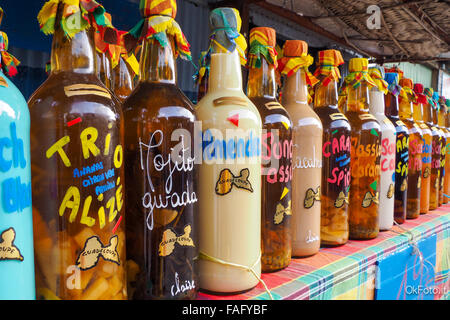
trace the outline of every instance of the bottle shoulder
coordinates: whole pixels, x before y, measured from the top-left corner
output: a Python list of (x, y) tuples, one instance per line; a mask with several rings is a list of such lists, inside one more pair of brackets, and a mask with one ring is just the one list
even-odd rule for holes
[(122, 117), (121, 105), (115, 96), (93, 75), (84, 75), (64, 72), (58, 74), (52, 75), (33, 93), (28, 102), (30, 113), (32, 120), (55, 118), (66, 119), (68, 114), (78, 114), (86, 120), (91, 119), (93, 114), (97, 118), (102, 116), (108, 118), (114, 117), (118, 119)]
[(23, 95), (10, 79), (8, 79), (6, 75), (1, 74), (0, 76), (5, 80), (7, 86), (0, 86), (0, 117), (8, 118), (12, 121), (29, 121), (29, 111), (27, 103)]
[(361, 111), (355, 112), (357, 111), (347, 111), (345, 115), (349, 120), (349, 122), (353, 130), (361, 129), (364, 130), (370, 130), (374, 129), (380, 131), (381, 133), (381, 127), (379, 121), (371, 114), (369, 112)]
[[(198, 103), (195, 107), (195, 110), (198, 120), (202, 121), (204, 127), (208, 127), (217, 126), (221, 128), (223, 124), (227, 124), (226, 126), (228, 129), (230, 121), (233, 124), (231, 128), (243, 127), (250, 125), (253, 127), (257, 127), (262, 128), (262, 121), (260, 113), (254, 103), (246, 96), (242, 90), (223, 90), (219, 91), (209, 91)], [(236, 120), (245, 120), (245, 125), (240, 125)]]
[(321, 121), (325, 131), (333, 131), (337, 129), (347, 130), (350, 132), (352, 128), (347, 116), (342, 113), (339, 109), (330, 107), (329, 105), (325, 107), (314, 107), (314, 111), (319, 117)]
[(189, 118), (194, 122), (196, 119), (194, 107), (192, 103), (189, 99), (181, 90), (178, 86), (171, 84), (144, 82), (140, 82), (129, 96), (123, 103), (123, 110), (125, 118), (138, 120), (137, 116), (141, 117), (145, 116), (146, 119), (167, 118)]

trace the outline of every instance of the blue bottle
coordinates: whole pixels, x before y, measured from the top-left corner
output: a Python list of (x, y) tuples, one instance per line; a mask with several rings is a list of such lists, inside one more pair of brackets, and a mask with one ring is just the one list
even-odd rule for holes
[[(30, 118), (27, 104), (22, 94), (6, 76), (2, 71), (12, 74), (16, 73), (17, 60), (6, 52), (7, 46), (7, 38), (5, 34), (0, 32), (0, 153), (0, 300), (31, 300), (35, 298), (34, 259), (31, 190), (30, 143)], [(0, 7), (0, 24), (2, 11)]]

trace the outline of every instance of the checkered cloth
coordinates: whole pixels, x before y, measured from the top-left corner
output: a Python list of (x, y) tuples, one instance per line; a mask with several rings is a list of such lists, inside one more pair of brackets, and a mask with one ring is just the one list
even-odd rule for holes
[[(385, 257), (399, 251), (403, 250), (409, 246), (409, 237), (405, 235), (403, 230), (394, 226), (391, 231), (381, 232), (377, 238), (365, 241), (355, 241), (351, 240), (345, 245), (333, 248), (322, 248), (318, 254), (304, 259), (293, 259), (289, 267), (278, 272), (263, 274), (262, 279), (269, 288), (275, 299), (283, 299), (287, 300), (298, 299), (374, 299), (374, 280), (375, 262), (381, 260)], [(407, 220), (401, 227), (410, 231), (418, 241), (433, 234), (437, 234), (436, 271), (436, 284), (441, 287), (450, 285), (449, 277), (450, 233), (450, 203), (414, 220)], [(248, 292), (236, 295), (226, 296), (217, 296), (200, 292), (199, 299), (204, 300), (234, 300), (249, 299), (264, 300), (269, 298), (262, 285), (258, 284), (255, 288)], [(435, 299), (442, 299), (446, 296), (435, 296)]]

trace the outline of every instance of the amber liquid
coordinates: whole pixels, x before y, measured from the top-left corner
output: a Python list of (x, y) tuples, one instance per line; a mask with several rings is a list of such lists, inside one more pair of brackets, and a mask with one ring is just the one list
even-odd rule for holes
[(350, 189), (351, 129), (348, 119), (338, 109), (337, 103), (336, 82), (331, 82), (327, 87), (320, 85), (316, 88), (314, 109), (323, 123), (323, 156), (322, 179), (321, 218), (321, 245), (331, 246), (344, 245), (348, 240), (349, 236), (348, 213)]
[[(128, 286), (131, 299), (194, 299), (197, 294), (198, 280), (196, 274), (197, 239), (194, 218), (197, 200), (196, 181), (196, 168), (194, 164), (193, 145), (195, 113), (192, 104), (176, 85), (174, 60), (172, 46), (161, 48), (157, 42), (145, 39), (141, 58), (140, 73), (140, 83), (123, 105), (126, 132), (125, 137), (126, 180), (133, 186), (127, 189), (127, 240)], [(177, 135), (177, 129), (181, 129), (181, 135)]]
[(120, 57), (118, 65), (113, 69), (113, 82), (112, 89), (117, 98), (123, 103), (126, 100), (133, 90), (134, 86), (133, 79), (132, 75), (133, 73), (130, 68), (122, 57)]
[(447, 138), (447, 130), (445, 127), (444, 118), (445, 120), (445, 113), (442, 109), (438, 111), (436, 109), (435, 114), (439, 120), (437, 124), (441, 134), (441, 152), (440, 171), (439, 194), (439, 198), (438, 202), (440, 207), (444, 202), (444, 193), (445, 171), (446, 152)]
[[(121, 108), (114, 101), (104, 86), (95, 75), (93, 42), (84, 30), (69, 40), (64, 37), (62, 30), (56, 29), (52, 51), (52, 74), (29, 100), (31, 119), (31, 142), (34, 234), (37, 295), (38, 299), (83, 299), (92, 300), (127, 299), (125, 264), (125, 231), (123, 141), (124, 127)], [(88, 252), (106, 248), (114, 256), (112, 260), (104, 259), (107, 252), (96, 256)]]
[(414, 111), (413, 115), (415, 123), (417, 123), (421, 129), (423, 134), (423, 138), (422, 143), (423, 145), (421, 157), (422, 159), (422, 175), (421, 180), (420, 203), (420, 213), (424, 214), (428, 213), (429, 209), (430, 184), (431, 164), (431, 158), (432, 136), (430, 128), (426, 125), (424, 121), (425, 115), (423, 114), (426, 110), (423, 108), (422, 104), (414, 103), (413, 106)]
[(352, 177), (350, 187), (349, 224), (350, 233), (349, 235), (351, 239), (371, 239), (376, 237), (379, 233), (378, 204), (380, 186), (379, 186), (381, 171), (380, 163), (381, 159), (381, 128), (374, 116), (368, 113), (368, 92), (366, 83), (362, 83), (357, 89), (349, 88), (348, 95), (347, 110), (346, 115), (349, 120), (352, 129), (351, 136), (351, 173)]
[(407, 187), (409, 151), (409, 132), (407, 127), (400, 120), (398, 113), (398, 102), (397, 97), (389, 93), (385, 97), (385, 113), (389, 120), (392, 122), (396, 129), (396, 162), (395, 179), (394, 212), (394, 221), (400, 224), (405, 222), (407, 210)]
[(273, 272), (287, 267), (291, 260), (291, 235), (290, 231), (291, 223), (291, 200), (292, 160), (292, 124), (288, 114), (275, 98), (276, 89), (274, 70), (264, 59), (260, 69), (250, 69), (247, 95), (258, 109), (263, 123), (262, 148), (263, 159), (267, 161), (262, 166), (266, 174), (262, 176), (261, 227), (261, 248), (262, 252), (261, 263), (262, 272)]
[(422, 131), (418, 125), (412, 120), (412, 105), (406, 98), (404, 102), (401, 98), (400, 103), (400, 111), (399, 113), (401, 121), (405, 124), (409, 132), (409, 146), (408, 153), (409, 157), (408, 170), (407, 204), (407, 219), (413, 219), (419, 217), (420, 213), (421, 178), (422, 174), (422, 158), (423, 136)]

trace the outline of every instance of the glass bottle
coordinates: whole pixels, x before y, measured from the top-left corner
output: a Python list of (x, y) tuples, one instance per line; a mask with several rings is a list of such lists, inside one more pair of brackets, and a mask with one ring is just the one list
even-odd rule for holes
[(450, 104), (450, 99), (446, 99), (445, 102), (445, 112), (446, 110), (445, 119), (445, 126), (447, 130), (447, 142), (446, 149), (445, 168), (444, 189), (444, 204), (450, 202), (449, 198), (450, 196), (450, 110), (449, 112)]
[(100, 80), (107, 88), (111, 90), (112, 88), (112, 81), (111, 62), (106, 52), (101, 52), (97, 49), (96, 48), (95, 55), (95, 56), (97, 76)]
[(417, 100), (413, 104), (413, 116), (414, 122), (418, 124), (423, 134), (422, 163), (422, 176), (421, 180), (420, 203), (420, 213), (424, 214), (428, 213), (429, 209), (430, 186), (431, 168), (432, 131), (424, 121), (426, 117), (425, 113), (427, 112), (427, 101), (425, 96), (423, 93), (423, 85), (415, 83), (414, 90), (417, 96)]
[(409, 131), (405, 124), (400, 120), (399, 116), (398, 93), (399, 95), (398, 80), (398, 73), (385, 73), (385, 79), (390, 87), (389, 91), (385, 96), (385, 114), (390, 121), (392, 122), (396, 129), (396, 156), (395, 177), (394, 210), (394, 220), (399, 224), (403, 224), (406, 218), (407, 204), (408, 163), (409, 141)]
[(446, 111), (444, 110), (443, 105), (441, 105), (439, 101), (436, 101), (437, 108), (436, 111), (438, 120), (437, 125), (441, 133), (442, 138), (441, 141), (441, 152), (440, 171), (439, 194), (439, 207), (444, 203), (444, 192), (445, 176), (446, 174), (445, 169), (446, 151), (448, 130), (446, 129), (445, 124)]
[[(253, 67), (249, 62), (249, 78), (247, 88), (247, 96), (258, 109), (263, 124), (262, 149), (263, 169), (261, 203), (261, 244), (262, 256), (261, 260), (262, 272), (270, 272), (279, 270), (288, 266), (291, 260), (291, 241), (292, 189), (291, 185), (292, 173), (292, 123), (288, 113), (276, 99), (275, 64), (276, 59), (271, 63), (261, 54), (260, 59), (261, 67)], [(276, 37), (274, 28), (253, 28), (250, 33), (250, 40), (252, 48), (260, 46), (259, 42), (252, 40), (256, 36), (265, 37), (267, 46), (274, 47)]]
[[(35, 300), (35, 284), (32, 216), (30, 146), (30, 117), (27, 104), (23, 96), (17, 88), (8, 78), (6, 74), (13, 76), (16, 72), (16, 65), (20, 62), (7, 52), (8, 47), (6, 34), (0, 31), (0, 127), (2, 131), (0, 135), (0, 300)], [(4, 11), (0, 7), (0, 25)], [(12, 64), (8, 67), (6, 58), (11, 59)]]
[[(320, 81), (316, 86), (314, 97), (314, 110), (319, 117), (323, 126), (323, 144), (322, 153), (323, 157), (321, 190), (322, 194), (321, 201), (321, 232), (320, 237), (322, 245), (329, 246), (344, 245), (348, 240), (349, 236), (348, 215), (350, 182), (351, 178), (350, 167), (351, 137), (351, 127), (347, 118), (338, 108), (338, 98), (337, 83), (339, 79), (330, 78), (326, 74), (322, 74), (317, 76)], [(339, 51), (333, 50), (326, 50), (319, 54), (319, 58), (328, 54), (335, 56), (334, 63), (337, 70), (337, 66), (344, 62)], [(322, 73), (316, 69), (315, 75)], [(318, 68), (322, 68), (319, 64)]]
[[(375, 117), (369, 113), (369, 83), (363, 77), (356, 89), (353, 85), (348, 85), (347, 98), (346, 115), (352, 128), (351, 135), (351, 173), (350, 192), (351, 200), (349, 206), (349, 237), (352, 239), (371, 239), (376, 237), (379, 232), (379, 220), (378, 216), (381, 168), (380, 166), (381, 156), (381, 128)], [(362, 73), (367, 72), (368, 60), (363, 58), (354, 58), (349, 61), (349, 73)]]
[(195, 112), (193, 106), (177, 85), (174, 44), (173, 36), (168, 35), (168, 44), (163, 48), (155, 38), (144, 39), (140, 63), (139, 84), (123, 105), (126, 129), (125, 142), (126, 180), (134, 182), (134, 187), (127, 190), (126, 194), (128, 203), (127, 210), (127, 256), (130, 295), (132, 299), (196, 299), (198, 284), (195, 261), (198, 243), (195, 219), (197, 200), (196, 167), (193, 146)]
[(49, 77), (32, 96), (29, 101), (31, 120), (31, 146), (34, 237), (36, 264), (36, 282), (38, 299), (81, 299), (92, 300), (127, 299), (125, 264), (125, 240), (123, 138), (124, 128), (121, 109), (109, 92), (96, 76), (93, 33), (81, 30), (70, 39), (65, 36), (61, 21), (65, 4), (59, 1), (55, 23), (51, 57), (52, 71)]
[(377, 85), (371, 88), (369, 92), (369, 110), (371, 114), (375, 116), (381, 127), (381, 156), (380, 165), (381, 169), (380, 184), (379, 213), (379, 225), (380, 231), (384, 230), (388, 230), (392, 227), (394, 219), (394, 202), (395, 180), (396, 132), (395, 127), (389, 119), (384, 115), (385, 107), (384, 96), (387, 91), (387, 84), (384, 80), (384, 72), (382, 68), (377, 67), (368, 70), (370, 75)]
[(424, 108), (424, 120), (431, 129), (432, 133), (432, 153), (431, 166), (429, 206), (429, 210), (434, 210), (438, 208), (439, 204), (439, 187), (440, 177), (441, 139), (442, 139), (440, 131), (436, 128), (434, 117), (433, 106), (430, 99), (428, 103), (426, 108)]
[(413, 85), (412, 81), (406, 78), (402, 78), (399, 83), (402, 88), (403, 86), (404, 94), (399, 96), (399, 116), (401, 120), (406, 126), (408, 129), (409, 139), (408, 158), (409, 156), (408, 171), (407, 204), (407, 219), (414, 219), (419, 217), (420, 213), (421, 178), (422, 174), (422, 159), (423, 137), (422, 131), (417, 123), (413, 119), (413, 108), (414, 92), (412, 91)]
[[(261, 141), (262, 122), (257, 108), (244, 93), (242, 87), (242, 74), (238, 46), (220, 46), (212, 40), (211, 47), (211, 62), (208, 92), (199, 102), (196, 108), (198, 118), (202, 123), (202, 139), (203, 149), (199, 175), (199, 245), (200, 255), (199, 266), (200, 288), (213, 292), (228, 293), (244, 291), (253, 288), (258, 284), (261, 271)], [(225, 24), (236, 34), (240, 29), (238, 10), (229, 8), (219, 8), (212, 11), (210, 15), (211, 32), (223, 43)]]
[[(318, 252), (320, 247), (321, 219), (321, 197), (322, 175), (322, 150), (323, 128), (320, 119), (308, 103), (308, 89), (306, 77), (307, 64), (291, 74), (281, 69), (282, 74), (287, 74), (282, 92), (282, 102), (291, 117), (293, 125), (293, 143), (292, 210), (291, 232), (292, 236), (292, 255), (296, 257), (310, 256)], [(293, 59), (305, 59), (308, 53), (308, 47), (305, 41), (289, 40), (284, 43), (284, 58), (280, 59), (283, 66)]]
[(130, 95), (134, 88), (134, 72), (130, 65), (126, 62), (124, 57), (121, 55), (119, 59), (118, 64), (112, 71), (112, 78), (113, 80), (112, 89), (116, 97), (123, 103), (126, 99)]

